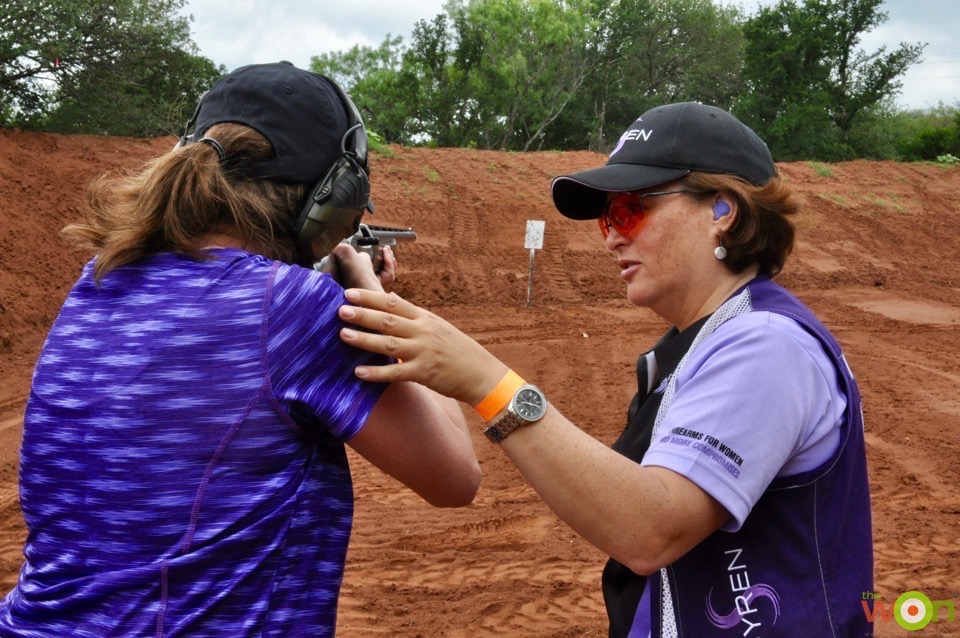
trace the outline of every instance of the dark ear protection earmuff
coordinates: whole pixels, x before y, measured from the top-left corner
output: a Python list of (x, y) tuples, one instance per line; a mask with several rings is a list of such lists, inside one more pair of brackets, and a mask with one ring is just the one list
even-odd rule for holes
[[(361, 218), (366, 210), (374, 211), (369, 199), (370, 191), (368, 160), (368, 140), (359, 111), (351, 99), (336, 82), (324, 76), (320, 76), (331, 85), (344, 108), (347, 120), (347, 129), (341, 140), (341, 154), (320, 181), (311, 186), (308, 197), (292, 221), (291, 230), (298, 249), (303, 257), (316, 262), (330, 252), (336, 244), (358, 231)], [(176, 149), (188, 143), (208, 90), (202, 95), (190, 119), (183, 127)]]
[(358, 231), (361, 218), (368, 208), (371, 213), (369, 171), (367, 162), (368, 142), (364, 126), (358, 110), (348, 95), (332, 80), (326, 78), (336, 91), (344, 106), (349, 126), (341, 141), (341, 155), (320, 182), (313, 187), (293, 226), (293, 232), (299, 249), (305, 257), (317, 261), (327, 254), (342, 240)]
[(713, 205), (714, 219), (716, 221), (723, 217), (727, 215), (731, 212), (731, 208), (729, 204), (721, 200), (719, 200)]

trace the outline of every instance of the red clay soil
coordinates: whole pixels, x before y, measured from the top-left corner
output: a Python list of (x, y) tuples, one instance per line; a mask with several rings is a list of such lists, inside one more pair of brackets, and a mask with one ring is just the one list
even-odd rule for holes
[[(806, 203), (796, 250), (778, 280), (802, 297), (832, 329), (843, 345), (863, 392), (874, 511), (877, 598), (889, 605), (902, 593), (918, 589), (932, 599), (960, 602), (960, 492), (960, 167), (858, 161), (831, 165), (796, 163), (780, 165), (784, 175), (803, 195)], [(625, 301), (625, 289), (593, 223), (565, 220), (551, 206), (548, 188), (554, 175), (603, 164), (605, 157), (588, 152), (511, 154), (470, 150), (391, 148), (372, 157), (377, 223), (415, 227), (418, 241), (400, 246), (401, 278), (394, 290), (448, 318), (542, 388), (571, 420), (600, 440), (612, 444), (622, 427), (634, 384), (634, 358), (667, 327), (658, 317)], [(485, 477), (475, 504), (462, 510), (435, 510), (354, 455), (356, 517), (340, 607), (340, 637), (606, 636), (599, 579), (604, 557), (563, 525), (538, 499), (501, 452), (478, 434), (474, 439)], [(26, 532), (17, 502), (17, 464), (23, 412), (33, 366), (49, 327), (87, 255), (70, 248), (58, 234), (63, 225), (79, 217), (85, 181), (105, 171), (135, 166), (172, 148), (174, 140), (49, 135), (0, 130), (0, 592), (15, 584)], [(526, 220), (546, 220), (545, 247), (535, 255), (532, 306), (527, 307), (529, 252), (523, 246)], [(960, 636), (960, 620), (947, 622), (945, 610), (942, 620), (919, 633)], [(876, 623), (877, 636), (910, 635), (889, 618)], [(479, 431), (479, 418), (467, 408), (467, 419)]]

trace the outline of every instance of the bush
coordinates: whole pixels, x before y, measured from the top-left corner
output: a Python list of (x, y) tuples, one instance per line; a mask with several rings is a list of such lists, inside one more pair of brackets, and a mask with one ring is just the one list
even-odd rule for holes
[(904, 132), (896, 144), (901, 159), (908, 161), (935, 160), (938, 156), (950, 154), (960, 154), (960, 109), (940, 106), (925, 112), (910, 112), (907, 117), (912, 118), (913, 132), (909, 126), (900, 129)]

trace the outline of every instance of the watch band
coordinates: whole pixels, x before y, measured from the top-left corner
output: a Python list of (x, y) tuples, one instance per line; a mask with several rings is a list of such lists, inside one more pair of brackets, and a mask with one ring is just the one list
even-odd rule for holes
[(485, 429), (484, 433), (488, 439), (494, 443), (500, 443), (508, 435), (520, 425), (525, 422), (517, 413), (509, 413), (502, 418)]
[(505, 407), (509, 404), (516, 391), (526, 383), (517, 373), (510, 369), (487, 396), (479, 403), (474, 408), (479, 414), (483, 420), (488, 422), (500, 412)]

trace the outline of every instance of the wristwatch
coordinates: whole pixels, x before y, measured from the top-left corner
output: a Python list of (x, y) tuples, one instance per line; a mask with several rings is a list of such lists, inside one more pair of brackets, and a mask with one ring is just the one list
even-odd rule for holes
[(507, 408), (507, 413), (487, 427), (484, 433), (492, 442), (499, 443), (518, 427), (536, 422), (545, 415), (547, 407), (547, 400), (542, 391), (534, 385), (523, 384), (514, 394)]

